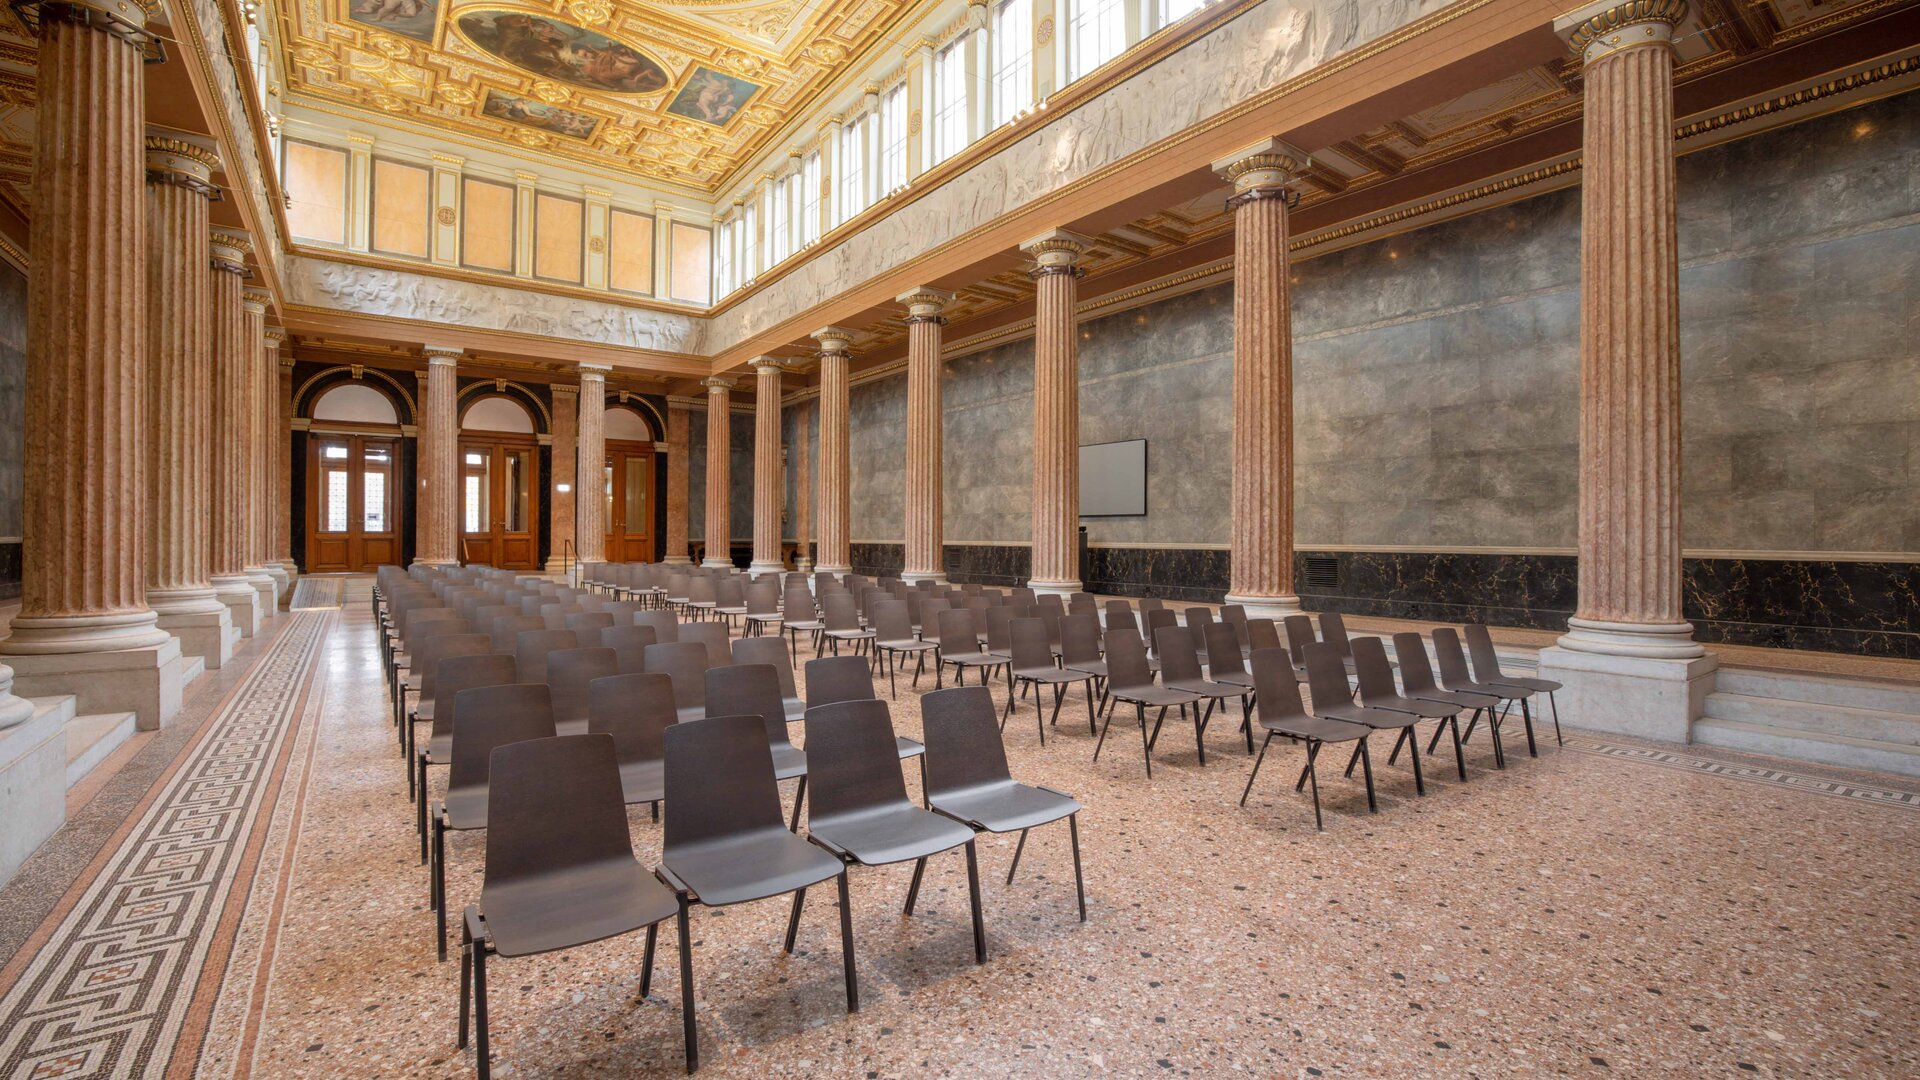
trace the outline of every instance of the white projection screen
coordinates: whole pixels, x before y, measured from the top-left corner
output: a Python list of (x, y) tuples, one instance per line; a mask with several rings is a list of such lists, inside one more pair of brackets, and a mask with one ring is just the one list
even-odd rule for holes
[(1080, 516), (1087, 517), (1141, 516), (1147, 514), (1147, 443), (1144, 439), (1100, 444), (1083, 445), (1079, 448), (1080, 500)]

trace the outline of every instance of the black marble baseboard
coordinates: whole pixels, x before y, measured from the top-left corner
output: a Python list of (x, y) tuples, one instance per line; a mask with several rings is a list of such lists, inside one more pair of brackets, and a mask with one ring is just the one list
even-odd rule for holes
[[(1331, 552), (1306, 550), (1295, 553), (1295, 583), (1304, 606), (1311, 610), (1333, 610), (1341, 613), (1438, 622), (1482, 622), (1497, 626), (1563, 630), (1577, 602), (1577, 559), (1569, 555), (1501, 555), (1436, 552)], [(1329, 561), (1333, 562), (1335, 585), (1311, 585), (1310, 570)]]
[(1178, 548), (1123, 548), (1089, 547), (1081, 572), (1087, 591), (1097, 594), (1149, 598), (1197, 603), (1221, 603), (1229, 586), (1229, 554), (1226, 550)]
[(17, 540), (0, 544), (0, 601), (19, 599), (22, 591), (23, 559), (23, 544)]
[(1683, 610), (1700, 640), (1891, 657), (1920, 659), (1920, 564), (1906, 563), (1741, 559), (1687, 559), (1683, 561)]
[(949, 545), (943, 548), (943, 563), (949, 581), (956, 584), (974, 583), (1000, 587), (1024, 586), (1031, 576), (1031, 547), (1023, 545)]
[(867, 577), (898, 577), (904, 566), (904, 544), (853, 543), (848, 550), (852, 572)]

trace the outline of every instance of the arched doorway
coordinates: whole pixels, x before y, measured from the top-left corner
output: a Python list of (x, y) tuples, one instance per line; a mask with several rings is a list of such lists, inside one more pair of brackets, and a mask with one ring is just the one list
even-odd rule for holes
[(400, 419), (392, 400), (383, 392), (363, 382), (349, 380), (324, 391), (312, 407), (308, 454), (305, 562), (307, 572), (360, 572), (400, 561), (399, 490)]
[(461, 418), (459, 448), (459, 514), (462, 562), (508, 569), (539, 570), (538, 440), (533, 416), (521, 402), (503, 392), (478, 395), (465, 404)]
[(654, 561), (657, 557), (653, 525), (655, 513), (655, 473), (654, 446), (657, 436), (648, 418), (631, 405), (621, 403), (606, 407), (604, 415), (606, 455), (603, 484), (608, 530), (605, 546), (606, 559), (616, 562)]

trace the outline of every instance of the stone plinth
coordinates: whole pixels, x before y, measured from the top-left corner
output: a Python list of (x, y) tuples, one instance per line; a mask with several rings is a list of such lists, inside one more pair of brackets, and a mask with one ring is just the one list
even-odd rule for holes
[(0, 832), (0, 887), (9, 882), (27, 858), (65, 822), (65, 811), (67, 754), (65, 728), (74, 715), (71, 697), (23, 703), (26, 715), (15, 725), (0, 725), (0, 820), (7, 824)]

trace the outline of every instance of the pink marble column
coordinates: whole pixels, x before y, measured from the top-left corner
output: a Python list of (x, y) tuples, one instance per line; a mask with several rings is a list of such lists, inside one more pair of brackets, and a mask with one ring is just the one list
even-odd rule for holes
[(954, 294), (926, 287), (900, 295), (896, 301), (908, 307), (909, 340), (907, 425), (903, 581), (944, 580), (943, 470), (941, 326), (945, 323), (940, 313), (952, 299)]
[(266, 319), (273, 300), (269, 291), (251, 288), (244, 290), (245, 332), (248, 350), (248, 408), (245, 425), (248, 508), (246, 527), (246, 573), (261, 596), (263, 616), (277, 616), (281, 587), (268, 565), (270, 559), (269, 518), (271, 511), (268, 481), (270, 460), (265, 448), (271, 397), (268, 387), (275, 384), (277, 372), (269, 363), (277, 365), (277, 345), (270, 353)]
[(576, 541), (582, 563), (604, 562), (608, 528), (605, 486), (605, 426), (606, 376), (611, 369), (609, 365), (581, 364), (577, 433), (579, 490), (575, 503)]
[(458, 397), (458, 363), (464, 352), (459, 349), (428, 345), (424, 350), (428, 364), (422, 402), (419, 442), (420, 497), (417, 509), (421, 519), (415, 562), (431, 565), (457, 565), (460, 561), (459, 526)]
[(279, 401), (281, 354), (287, 335), (283, 327), (267, 326), (262, 339), (261, 404), (258, 423), (262, 477), (260, 486), (259, 543), (262, 565), (273, 580), (278, 599), (287, 600), (291, 579), (280, 560), (277, 545), (277, 524), (284, 512), (279, 480), (283, 461), (288, 455), (287, 437), (281, 423), (282, 410)]
[(781, 550), (781, 509), (784, 480), (782, 463), (781, 406), (781, 381), (786, 367), (778, 357), (760, 356), (749, 362), (756, 375), (755, 400), (755, 434), (753, 554), (750, 570), (755, 575), (780, 573), (785, 569)]
[(548, 574), (562, 574), (576, 562), (578, 553), (575, 541), (578, 449), (577, 432), (579, 389), (577, 385), (553, 384), (550, 388), (552, 399), (551, 490), (549, 519), (550, 535), (550, 554), (545, 569)]
[(850, 550), (849, 380), (848, 375), (850, 332), (837, 327), (826, 327), (812, 333), (820, 348), (819, 407), (818, 560), (816, 569), (842, 577), (851, 571)]
[(690, 491), (690, 406), (675, 398), (668, 405), (667, 422), (668, 463), (667, 467), (665, 563), (673, 565), (690, 565), (689, 547)]
[(251, 248), (246, 236), (230, 230), (213, 229), (209, 241), (209, 339), (213, 372), (212, 411), (209, 571), (218, 598), (228, 607), (231, 619), (245, 637), (254, 637), (267, 614), (261, 607), (259, 594), (245, 571), (248, 553), (246, 528), (249, 517), (247, 472), (250, 443), (243, 437), (249, 412), (249, 368), (243, 295), (244, 261)]
[(293, 372), (295, 360), (283, 350), (278, 361), (278, 420), (274, 448), (278, 465), (275, 497), (273, 561), (281, 567), (291, 583), (298, 575), (298, 567), (291, 554), (291, 481), (292, 459), (291, 439), (292, 425), (295, 418)]
[(1293, 420), (1289, 270), (1288, 185), (1307, 164), (1307, 155), (1277, 140), (1267, 140), (1214, 164), (1215, 171), (1234, 184), (1235, 193), (1227, 201), (1235, 226), (1234, 337), (1230, 585), (1226, 601), (1244, 605), (1250, 618), (1278, 618), (1301, 611), (1293, 580)]
[(730, 462), (731, 446), (730, 441), (731, 391), (736, 384), (732, 378), (714, 377), (702, 381), (708, 392), (707, 407), (707, 439), (705, 505), (705, 529), (706, 557), (702, 565), (708, 567), (733, 567), (730, 552), (730, 499), (731, 489)]
[(1036, 284), (1031, 555), (1030, 587), (1037, 593), (1070, 594), (1081, 590), (1079, 559), (1078, 392), (1077, 279), (1084, 273), (1076, 262), (1091, 243), (1087, 238), (1055, 229), (1020, 245), (1037, 262), (1032, 274)]
[(219, 163), (212, 150), (165, 133), (146, 138), (147, 188), (147, 487), (145, 505), (148, 542), (145, 596), (161, 627), (179, 638), (183, 654), (203, 657), (207, 669), (218, 669), (230, 657), (237, 634), (226, 606), (216, 596), (209, 574), (209, 534), (211, 407), (214, 369), (209, 331), (208, 204), (219, 193), (210, 180)]
[(812, 408), (803, 406), (796, 410), (795, 436), (791, 454), (795, 472), (795, 497), (793, 507), (795, 542), (795, 569), (803, 573), (812, 572), (810, 545), (812, 535), (811, 512), (813, 460), (811, 450), (810, 428)]

